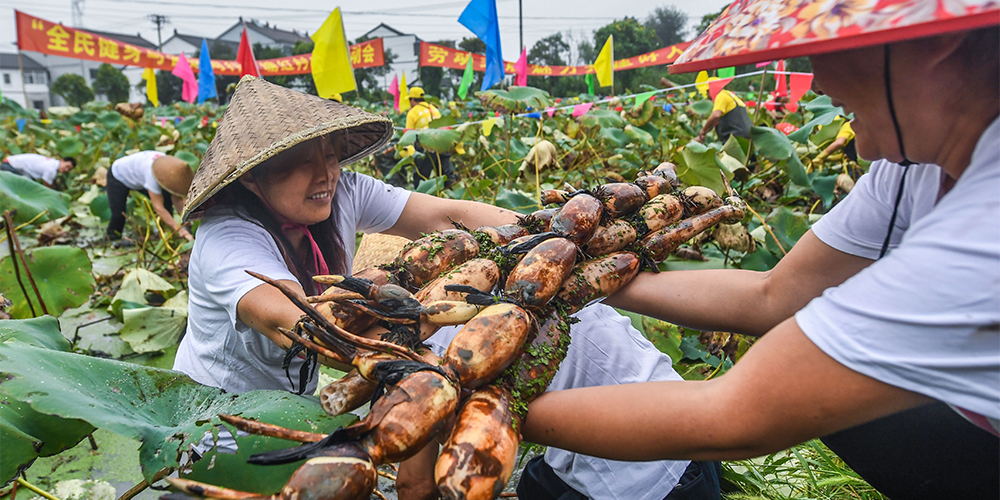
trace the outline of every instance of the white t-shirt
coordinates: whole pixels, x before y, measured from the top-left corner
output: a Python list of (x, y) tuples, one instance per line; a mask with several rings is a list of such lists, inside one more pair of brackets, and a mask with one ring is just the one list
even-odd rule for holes
[[(258, 389), (294, 390), (280, 364), (286, 352), (262, 334), (251, 329), (237, 318), (237, 305), (245, 294), (258, 286), (268, 286), (244, 272), (251, 270), (278, 280), (297, 280), (287, 267), (273, 238), (260, 226), (240, 218), (227, 209), (213, 208), (206, 212), (198, 229), (189, 267), (189, 297), (187, 330), (178, 350), (173, 368), (188, 375), (199, 383), (222, 388), (231, 393), (240, 393)], [(356, 231), (377, 232), (391, 228), (397, 221), (409, 197), (409, 192), (361, 174), (342, 172), (333, 201), (333, 208), (347, 255), (348, 269), (353, 259)], [(288, 370), (297, 390), (299, 369), (305, 361), (296, 359)], [(315, 390), (317, 377), (314, 372), (306, 394)]]
[(131, 190), (145, 190), (150, 193), (162, 194), (162, 189), (153, 175), (152, 164), (155, 159), (165, 155), (157, 151), (143, 151), (117, 159), (112, 165), (112, 173), (115, 178)]
[(36, 154), (23, 154), (8, 156), (5, 161), (14, 167), (22, 171), (28, 176), (36, 180), (42, 180), (47, 184), (51, 185), (55, 179), (58, 171), (60, 160)]
[[(838, 287), (830, 288), (794, 316), (800, 328), (820, 349), (848, 368), (886, 383), (948, 403), (982, 427), (997, 429), (1000, 416), (1000, 197), (1000, 120), (994, 122), (979, 140), (969, 165), (951, 190), (937, 201), (941, 169), (932, 165), (910, 166), (889, 253)], [(883, 161), (873, 163), (869, 173), (861, 177), (849, 196), (811, 228), (820, 240), (845, 253), (876, 259), (885, 237), (903, 167)]]
[[(632, 327), (630, 320), (604, 304), (595, 304), (585, 308), (575, 315), (580, 321), (571, 327), (572, 344), (547, 390), (553, 390), (654, 381), (683, 380), (672, 368), (670, 358), (661, 352), (637, 330)], [(576, 490), (590, 498), (632, 500), (661, 500), (672, 490), (690, 462), (665, 460), (648, 462), (631, 462), (608, 460), (549, 447), (544, 458), (559, 477)], [(443, 328), (427, 341), (433, 351), (440, 355), (458, 332), (458, 327)]]

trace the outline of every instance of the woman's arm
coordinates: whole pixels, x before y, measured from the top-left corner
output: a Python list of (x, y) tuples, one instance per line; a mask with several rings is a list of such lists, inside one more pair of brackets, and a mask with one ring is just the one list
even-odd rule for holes
[(193, 240), (193, 236), (176, 221), (171, 213), (165, 208), (163, 195), (150, 192), (148, 192), (149, 198), (155, 212), (165, 224), (175, 231), (181, 236), (188, 240)]
[(762, 335), (795, 313), (828, 288), (839, 285), (869, 265), (871, 260), (841, 252), (820, 241), (810, 229), (772, 270), (765, 272), (738, 270), (673, 271), (657, 273), (641, 273), (622, 290), (605, 300), (607, 304), (695, 329), (728, 331), (753, 335)]
[(516, 222), (518, 214), (509, 210), (477, 202), (439, 198), (414, 192), (410, 196), (397, 222), (387, 233), (412, 239), (417, 239), (424, 233), (453, 228), (451, 221), (460, 222), (473, 229), (483, 226), (497, 226)]
[(745, 459), (781, 450), (798, 443), (930, 402), (927, 397), (883, 383), (847, 368), (825, 354), (808, 339), (793, 319), (787, 319), (758, 341), (737, 365), (719, 379), (705, 382), (654, 382), (548, 392), (531, 404), (522, 432), (527, 441), (609, 459), (630, 460), (674, 459), (717, 460)]
[[(278, 289), (263, 283), (242, 296), (237, 305), (237, 315), (239, 320), (254, 330), (261, 333), (280, 347), (286, 350), (291, 347), (292, 341), (278, 331), (278, 327), (290, 330), (294, 329), (295, 325), (304, 313), (293, 304)], [(334, 360), (320, 356), (320, 362), (343, 371), (348, 371), (353, 368), (347, 360)], [(289, 280), (279, 280), (301, 297), (306, 295), (297, 282)]]

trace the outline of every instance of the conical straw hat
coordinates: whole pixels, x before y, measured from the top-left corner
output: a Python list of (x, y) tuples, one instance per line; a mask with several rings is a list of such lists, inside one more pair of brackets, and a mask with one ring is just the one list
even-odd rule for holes
[(264, 161), (300, 143), (337, 131), (346, 130), (340, 153), (340, 166), (346, 166), (368, 155), (388, 141), (393, 132), (392, 121), (386, 117), (369, 113), (346, 105), (282, 87), (251, 76), (245, 76), (240, 82), (224, 115), (218, 130), (194, 176), (182, 215), (183, 220), (200, 217), (200, 207), (221, 189)]
[(152, 169), (154, 177), (159, 185), (167, 190), (168, 192), (177, 196), (184, 197), (188, 191), (193, 181), (193, 172), (187, 162), (176, 157), (168, 155), (157, 157), (153, 162)]
[(352, 275), (362, 270), (392, 263), (410, 240), (406, 238), (382, 233), (371, 233), (363, 236), (353, 261)]

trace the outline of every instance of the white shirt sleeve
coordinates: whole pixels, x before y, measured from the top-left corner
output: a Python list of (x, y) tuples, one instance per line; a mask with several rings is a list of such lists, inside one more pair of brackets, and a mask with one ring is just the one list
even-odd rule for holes
[(362, 231), (368, 233), (377, 233), (391, 228), (398, 220), (410, 195), (410, 191), (390, 185), (366, 175), (350, 172), (343, 172), (340, 182), (346, 182), (351, 187), (350, 192), (352, 196), (351, 202), (354, 210), (356, 231)]
[[(820, 349), (848, 368), (886, 383), (937, 399), (993, 419), (1000, 418), (1000, 223), (998, 154), (976, 166), (970, 165), (953, 189), (925, 216), (911, 224), (896, 249), (838, 287), (828, 289), (794, 316), (800, 328)], [(857, 240), (868, 249), (874, 241)]]
[(37, 180), (40, 179), (51, 186), (57, 175), (60, 160), (30, 153), (9, 156), (6, 161), (16, 168), (21, 170), (30, 177)]

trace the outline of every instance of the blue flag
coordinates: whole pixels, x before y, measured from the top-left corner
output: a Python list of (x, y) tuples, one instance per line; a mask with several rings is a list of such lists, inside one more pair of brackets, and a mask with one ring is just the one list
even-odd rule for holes
[(486, 44), (486, 61), (485, 72), (482, 83), (481, 90), (486, 90), (503, 79), (504, 75), (504, 63), (502, 55), (498, 18), (495, 0), (472, 0), (458, 18), (458, 22), (466, 27)]
[(203, 37), (199, 61), (199, 67), (198, 90), (197, 102), (201, 104), (206, 100), (210, 98), (217, 97), (214, 72), (211, 65), (211, 59), (207, 43)]

